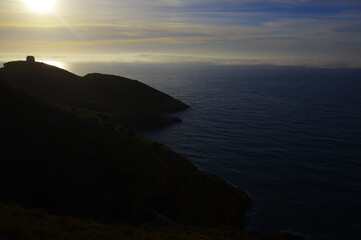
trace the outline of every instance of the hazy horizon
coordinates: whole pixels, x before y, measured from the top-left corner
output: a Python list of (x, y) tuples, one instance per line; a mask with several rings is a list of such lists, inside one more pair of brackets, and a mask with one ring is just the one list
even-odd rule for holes
[(94, 0), (88, 1), (50, 0), (46, 1), (36, 0), (25, 0), (9, 1), (0, 2), (1, 16), (0, 32), (2, 37), (0, 41), (0, 60), (4, 62), (23, 58), (27, 55), (33, 55), (40, 59), (51, 61), (74, 62), (90, 62), (96, 61), (130, 63), (205, 63), (226, 65), (249, 64), (257, 64), (326, 67), (346, 67), (357, 68), (361, 67), (361, 2), (354, 0), (341, 1), (337, 0), (322, 1), (306, 0), (295, 1), (289, 0), (228, 0), (224, 1), (206, 0), (189, 1), (181, 0), (158, 0), (150, 2), (142, 0), (125, 0), (120, 2), (114, 0), (100, 1)]
[(292, 67), (323, 68), (330, 68), (328, 69), (340, 68), (361, 69), (361, 63), (354, 61), (347, 62), (345, 59), (315, 58), (243, 58), (235, 58), (231, 59), (223, 58), (194, 56), (190, 55), (153, 54), (135, 53), (134, 54), (104, 55), (90, 55), (76, 56), (52, 55), (42, 54), (38, 55), (30, 54), (26, 55), (22, 54), (16, 54), (0, 55), (0, 64), (13, 61), (25, 61), (26, 56), (30, 55), (35, 57), (37, 62), (42, 62), (62, 68), (71, 71), (73, 70), (72, 65), (87, 64), (92, 64), (96, 63), (103, 64), (117, 64), (121, 65), (134, 64), (141, 65), (152, 64), (161, 65), (165, 64), (180, 65), (187, 64), (198, 65), (218, 65), (241, 66), (269, 66)]

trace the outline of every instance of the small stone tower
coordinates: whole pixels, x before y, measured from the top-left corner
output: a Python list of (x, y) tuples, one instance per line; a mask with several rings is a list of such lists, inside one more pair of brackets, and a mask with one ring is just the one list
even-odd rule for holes
[(33, 56), (27, 56), (26, 59), (27, 62), (30, 63), (35, 63), (35, 57)]

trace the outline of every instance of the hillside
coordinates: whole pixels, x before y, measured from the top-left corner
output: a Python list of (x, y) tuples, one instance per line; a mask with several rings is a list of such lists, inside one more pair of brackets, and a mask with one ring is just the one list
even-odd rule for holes
[(97, 223), (88, 219), (87, 220), (71, 217), (62, 217), (50, 214), (41, 209), (27, 209), (13, 204), (9, 205), (0, 204), (0, 239), (8, 240), (12, 239), (21, 240), (36, 240), (40, 239), (53, 240), (77, 240), (81, 239), (92, 240), (168, 240), (302, 240), (301, 236), (285, 233), (270, 234), (253, 232), (245, 232), (236, 227), (226, 226), (210, 228), (191, 227), (181, 226), (152, 226), (148, 224), (144, 224), (137, 226), (114, 224), (113, 225)]
[[(301, 237), (288, 234), (245, 233), (242, 229), (245, 223), (244, 214), (250, 206), (250, 201), (246, 193), (215, 176), (198, 170), (186, 159), (165, 146), (136, 135), (134, 131), (123, 126), (129, 126), (122, 118), (122, 113), (115, 109), (132, 112), (133, 122), (136, 116), (143, 120), (147, 116), (158, 118), (157, 112), (185, 109), (186, 105), (156, 90), (135, 81), (114, 76), (98, 74), (90, 74), (84, 77), (79, 77), (66, 71), (48, 65), (35, 63), (35, 67), (23, 62), (15, 62), (0, 69), (0, 120), (2, 144), (0, 146), (0, 239), (178, 239), (244, 239), (255, 240), (268, 239), (272, 240), (301, 239)], [(133, 103), (123, 104), (133, 98)], [(124, 92), (118, 95), (116, 89)], [(84, 101), (78, 101), (80, 95)], [(23, 66), (16, 71), (19, 64)], [(103, 112), (101, 106), (107, 108)]]
[(10, 85), (18, 89), (22, 89), (31, 95), (46, 99), (57, 104), (101, 112), (108, 114), (120, 124), (127, 127), (135, 128), (141, 126), (155, 126), (167, 124), (181, 120), (161, 115), (161, 113), (183, 110), (189, 106), (168, 95), (146, 85), (138, 81), (118, 76), (94, 73), (81, 77), (62, 69), (53, 66), (38, 62), (15, 61), (4, 64), (4, 68), (0, 68), (0, 77), (7, 81)]
[(185, 159), (162, 145), (143, 138), (123, 128), (100, 114), (50, 105), (37, 98), (28, 96), (2, 82), (0, 87), (1, 137), (4, 140), (0, 148), (0, 187), (2, 191), (1, 201), (6, 202), (15, 202), (31, 207), (41, 207), (58, 214), (67, 214), (94, 219), (104, 222), (115, 222), (132, 223), (165, 221), (198, 226), (233, 225), (243, 226), (243, 212), (249, 207), (249, 201), (246, 194), (214, 176), (201, 172)]

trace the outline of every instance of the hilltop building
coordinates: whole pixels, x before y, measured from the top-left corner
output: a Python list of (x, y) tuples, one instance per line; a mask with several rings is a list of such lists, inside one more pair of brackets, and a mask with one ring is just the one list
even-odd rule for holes
[(27, 62), (30, 63), (35, 63), (35, 57), (33, 56), (27, 56), (26, 59)]

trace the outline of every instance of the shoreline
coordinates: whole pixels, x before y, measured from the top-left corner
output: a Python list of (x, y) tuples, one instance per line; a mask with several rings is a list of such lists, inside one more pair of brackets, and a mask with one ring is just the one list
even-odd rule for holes
[[(41, 192), (46, 195), (36, 196), (39, 202), (34, 203), (40, 206), (50, 204), (43, 198), (59, 195), (52, 186), (60, 183), (66, 194), (73, 193), (76, 197), (72, 199), (62, 196), (72, 209), (80, 216), (86, 216), (90, 214), (86, 207), (82, 209), (84, 196), (76, 190), (85, 188), (89, 198), (87, 204), (94, 207), (90, 201), (98, 202), (97, 198), (91, 199), (92, 195), (97, 196), (104, 196), (102, 185), (106, 186), (108, 199), (101, 200), (106, 204), (97, 205), (99, 215), (95, 218), (111, 220), (115, 216), (114, 209), (119, 209), (120, 214), (129, 207), (133, 207), (134, 215), (130, 214), (129, 219), (135, 218), (134, 221), (144, 221), (147, 217), (149, 207), (155, 209), (161, 214), (184, 225), (199, 225), (210, 226), (233, 225), (241, 227), (245, 225), (245, 212), (249, 210), (252, 202), (249, 193), (222, 178), (196, 167), (191, 161), (159, 143), (146, 139), (141, 139), (126, 129), (122, 128), (102, 114), (62, 108), (62, 104), (55, 107), (49, 103), (45, 104), (41, 99), (10, 88), (2, 89), (14, 102), (18, 101), (17, 108), (10, 104), (6, 107), (24, 118), (12, 120), (4, 119), (5, 126), (10, 125), (9, 132), (9, 138), (22, 134), (16, 126), (21, 125), (30, 132), (25, 137), (22, 145), (14, 139), (15, 146), (20, 149), (26, 149), (30, 147), (31, 151), (20, 151), (24, 159), (30, 159), (32, 155), (41, 157), (37, 164), (44, 175), (35, 175), (39, 179), (33, 182), (33, 174), (22, 173), (22, 169), (29, 165), (30, 172), (39, 170), (31, 167), (34, 161), (10, 163), (18, 167), (21, 172), (15, 172), (15, 176), (20, 175), (25, 181), (19, 184), (11, 194), (20, 194), (18, 198), (26, 201), (18, 190), (25, 186)], [(53, 198), (55, 205), (51, 207), (60, 212), (70, 210), (61, 208), (62, 199)], [(45, 159), (44, 151), (53, 157), (50, 166)], [(92, 183), (85, 182), (77, 177), (79, 173), (86, 176)], [(129, 205), (120, 206), (119, 200), (129, 200)], [(56, 150), (58, 146), (67, 150), (63, 152)], [(115, 146), (114, 142), (121, 142), (124, 146)], [(131, 190), (135, 192), (133, 196), (127, 196)], [(104, 217), (102, 212), (112, 210)], [(70, 139), (78, 148), (73, 149)], [(47, 78), (39, 79), (47, 84)], [(9, 156), (4, 161), (12, 160)], [(93, 165), (88, 165), (90, 158)], [(38, 80), (34, 76), (31, 81)], [(9, 141), (8, 147), (13, 147)], [(50, 147), (42, 149), (43, 145)], [(61, 139), (68, 139), (64, 143)], [(10, 182), (5, 178), (3, 182)], [(106, 159), (105, 164), (101, 159)], [(53, 174), (48, 176), (48, 171)], [(25, 84), (29, 82), (27, 77)], [(66, 173), (72, 173), (68, 177)], [(47, 179), (48, 183), (42, 180)], [(178, 220), (172, 217), (177, 216)]]

